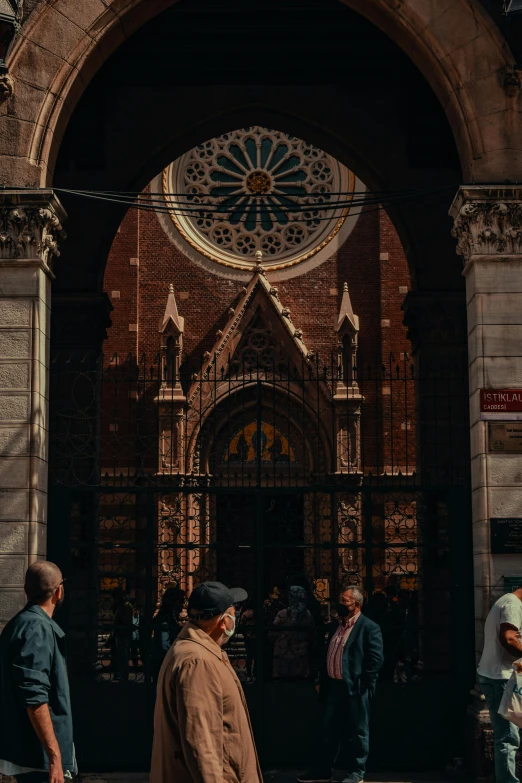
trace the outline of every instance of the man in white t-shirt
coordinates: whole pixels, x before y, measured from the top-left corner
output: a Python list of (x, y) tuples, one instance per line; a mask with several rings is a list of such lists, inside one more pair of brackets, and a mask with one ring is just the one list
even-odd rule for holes
[(478, 667), (478, 678), (488, 706), (494, 735), (494, 758), (496, 783), (519, 783), (516, 773), (516, 754), (520, 744), (519, 728), (499, 715), (498, 710), (505, 686), (512, 673), (514, 660), (522, 657), (522, 645), (520, 637), (522, 626), (522, 586), (512, 593), (502, 596), (492, 607), (485, 622), (484, 647)]

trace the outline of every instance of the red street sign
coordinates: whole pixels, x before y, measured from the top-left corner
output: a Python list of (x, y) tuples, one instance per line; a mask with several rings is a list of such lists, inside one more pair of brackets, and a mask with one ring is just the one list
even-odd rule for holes
[(480, 389), (481, 412), (522, 412), (522, 390), (518, 389)]

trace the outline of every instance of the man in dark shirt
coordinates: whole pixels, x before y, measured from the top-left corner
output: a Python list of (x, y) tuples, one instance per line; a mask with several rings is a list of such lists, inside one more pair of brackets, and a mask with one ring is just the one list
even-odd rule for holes
[(63, 601), (64, 593), (63, 578), (59, 568), (51, 562), (39, 561), (30, 566), (25, 576), (25, 587), (28, 603), (6, 626), (0, 636), (0, 773), (13, 776), (21, 783), (62, 783), (77, 772), (73, 743), (71, 707), (65, 655), (64, 632), (52, 619), (56, 607)]

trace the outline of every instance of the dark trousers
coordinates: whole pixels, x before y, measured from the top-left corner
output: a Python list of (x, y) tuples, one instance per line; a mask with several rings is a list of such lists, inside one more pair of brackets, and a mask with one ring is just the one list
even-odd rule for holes
[(348, 752), (349, 768), (349, 773), (355, 773), (362, 778), (365, 772), (369, 749), (369, 727), (370, 701), (368, 693), (353, 695), (349, 695), (344, 681), (329, 679), (327, 687), (327, 695), (322, 722), (320, 752), (318, 768), (326, 773), (331, 774), (334, 763), (339, 753), (341, 745), (345, 745)]

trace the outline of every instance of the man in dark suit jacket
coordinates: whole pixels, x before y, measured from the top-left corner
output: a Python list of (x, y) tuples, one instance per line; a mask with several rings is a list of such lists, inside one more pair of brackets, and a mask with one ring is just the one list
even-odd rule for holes
[(321, 730), (319, 759), (318, 768), (297, 778), (300, 783), (329, 783), (332, 779), (333, 766), (343, 740), (350, 740), (351, 760), (350, 774), (342, 783), (362, 783), (369, 751), (369, 727), (370, 701), (375, 689), (378, 674), (383, 662), (382, 634), (378, 625), (361, 613), (363, 598), (362, 592), (356, 586), (341, 587), (338, 606), (339, 622), (330, 624), (325, 660), (322, 668), (319, 687), (325, 706)]

